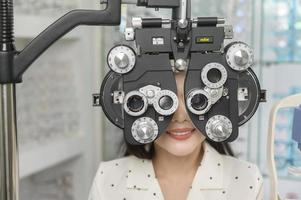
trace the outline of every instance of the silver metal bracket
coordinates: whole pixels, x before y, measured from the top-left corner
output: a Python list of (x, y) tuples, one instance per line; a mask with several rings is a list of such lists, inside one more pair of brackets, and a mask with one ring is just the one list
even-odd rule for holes
[(113, 103), (116, 104), (122, 104), (124, 103), (124, 99), (125, 95), (124, 91), (114, 91), (113, 94)]
[(231, 25), (225, 25), (224, 27), (225, 39), (233, 39), (234, 35), (233, 26)]

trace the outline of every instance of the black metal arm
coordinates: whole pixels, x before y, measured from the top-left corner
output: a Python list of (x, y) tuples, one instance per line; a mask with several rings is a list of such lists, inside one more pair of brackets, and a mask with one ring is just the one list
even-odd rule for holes
[[(37, 37), (31, 41), (31, 43), (20, 52), (16, 52), (13, 47), (8, 51), (3, 51), (3, 47), (0, 56), (0, 71), (2, 75), (0, 75), (0, 83), (18, 83), (22, 82), (22, 75), (37, 58), (55, 42), (70, 31), (76, 27), (80, 25), (99, 26), (99, 25), (106, 26), (112, 26), (120, 24), (121, 16), (121, 0), (109, 0), (107, 6), (106, 10), (74, 10), (70, 12), (63, 16), (51, 25)], [(11, 36), (11, 41), (5, 46), (12, 46), (13, 40), (13, 36)], [(10, 27), (12, 30), (13, 24), (11, 26), (1, 31), (7, 31)], [(11, 11), (7, 11), (7, 13), (13, 18)], [(7, 6), (0, 11), (7, 10)], [(8, 1), (7, 5), (10, 5), (10, 1)], [(0, 18), (0, 21), (6, 20), (1, 18)], [(1, 4), (3, 8), (4, 3)]]

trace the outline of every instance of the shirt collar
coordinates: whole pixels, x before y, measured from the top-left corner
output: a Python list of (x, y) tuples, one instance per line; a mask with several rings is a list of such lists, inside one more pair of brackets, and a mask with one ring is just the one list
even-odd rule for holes
[[(210, 144), (205, 141), (203, 144), (204, 152), (203, 158), (197, 171), (192, 184), (192, 189), (196, 188), (201, 190), (210, 189), (223, 189), (223, 162), (222, 155), (217, 152)], [(128, 168), (127, 179), (127, 188), (130, 189), (146, 190), (152, 186), (156, 180), (155, 174), (153, 166), (152, 161), (147, 159), (139, 159), (134, 156), (130, 156)]]

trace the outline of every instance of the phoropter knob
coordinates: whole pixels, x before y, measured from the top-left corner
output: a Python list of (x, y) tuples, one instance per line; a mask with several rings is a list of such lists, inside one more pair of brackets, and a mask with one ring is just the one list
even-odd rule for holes
[(254, 55), (253, 51), (250, 46), (242, 42), (231, 43), (227, 51), (226, 55), (226, 59), (228, 64), (233, 70), (240, 71), (244, 71), (253, 66), (254, 64)]
[(131, 129), (133, 137), (136, 141), (142, 144), (145, 144), (153, 142), (157, 137), (158, 135), (158, 126), (156, 122), (152, 119), (148, 117), (144, 117), (137, 119), (133, 124)]
[(231, 136), (232, 132), (232, 124), (230, 120), (226, 117), (221, 115), (217, 115), (209, 119), (206, 125), (206, 132), (209, 138), (214, 141), (217, 142), (222, 142), (226, 140)]
[(125, 74), (131, 71), (134, 67), (136, 63), (136, 56), (134, 52), (130, 47), (122, 45), (112, 48), (109, 53), (107, 61), (110, 68), (115, 72), (121, 74)]

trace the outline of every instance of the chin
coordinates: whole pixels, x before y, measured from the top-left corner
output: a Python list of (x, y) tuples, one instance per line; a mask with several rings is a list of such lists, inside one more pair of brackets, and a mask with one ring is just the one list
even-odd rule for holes
[(170, 154), (174, 156), (180, 157), (187, 156), (191, 154), (198, 149), (198, 148), (204, 140), (204, 138), (198, 135), (194, 135), (194, 136), (185, 141), (177, 141), (173, 139), (172, 139), (166, 134), (164, 134), (155, 142), (160, 148), (166, 151)]
[(166, 149), (168, 152), (174, 156), (181, 157), (187, 156), (193, 153), (195, 149), (187, 148), (173, 148), (171, 149)]

